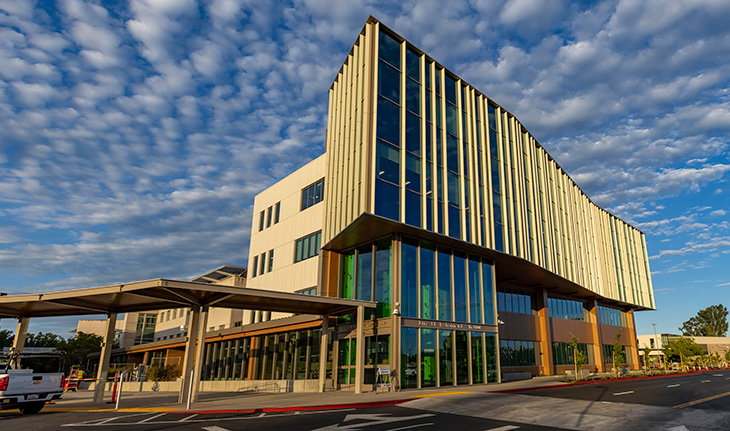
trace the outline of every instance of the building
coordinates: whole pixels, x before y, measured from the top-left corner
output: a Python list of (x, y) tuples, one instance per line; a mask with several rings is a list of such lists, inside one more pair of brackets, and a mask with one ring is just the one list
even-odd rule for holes
[[(364, 317), (365, 346), (355, 343), (355, 315), (330, 320), (327, 353), (320, 348), (322, 316), (286, 316), (245, 309), (239, 326), (208, 329), (203, 379), (212, 389), (214, 381), (307, 381), (319, 377), (320, 361), (325, 359), (329, 386), (342, 390), (355, 385), (355, 375), (362, 375), (365, 384), (374, 384), (385, 367), (394, 372), (396, 386), (407, 388), (477, 384), (540, 375), (560, 374), (572, 369), (572, 341), (574, 336), (592, 371), (611, 369), (611, 346), (618, 337), (626, 352), (626, 367), (639, 368), (633, 312), (655, 308), (644, 234), (593, 203), (524, 127), (516, 117), (374, 18), (368, 19), (330, 87), (325, 154), (255, 196), (246, 285), (251, 288), (377, 301), (377, 308)], [(130, 358), (143, 353), (169, 357), (178, 347), (163, 340), (126, 351)], [(355, 356), (364, 355), (364, 372), (357, 374)]]
[[(727, 360), (726, 356), (730, 350), (730, 337), (716, 337), (694, 336), (683, 336), (692, 339), (701, 347), (703, 355), (718, 355), (722, 360)], [(637, 335), (638, 347), (641, 350), (648, 348), (650, 349), (650, 356), (660, 356), (669, 341), (675, 340), (684, 337), (681, 335), (663, 333), (659, 334)]]

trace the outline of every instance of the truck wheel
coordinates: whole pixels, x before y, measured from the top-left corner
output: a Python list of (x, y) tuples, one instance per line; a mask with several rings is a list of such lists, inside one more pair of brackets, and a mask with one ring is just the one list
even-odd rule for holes
[(26, 415), (33, 414), (35, 414), (41, 411), (45, 404), (45, 402), (34, 402), (32, 403), (27, 403), (19, 408), (21, 412), (22, 413)]

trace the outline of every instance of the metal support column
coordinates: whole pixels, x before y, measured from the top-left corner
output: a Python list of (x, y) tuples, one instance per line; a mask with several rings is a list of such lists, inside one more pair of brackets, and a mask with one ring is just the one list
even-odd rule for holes
[(183, 385), (181, 389), (178, 402), (181, 403), (186, 403), (189, 392), (190, 384), (190, 372), (192, 372), (195, 355), (195, 349), (198, 332), (198, 329), (200, 317), (200, 307), (191, 307), (190, 312), (188, 330), (185, 350), (182, 375), (183, 379)]
[(104, 395), (111, 352), (113, 345), (115, 328), (117, 317), (117, 313), (112, 313), (108, 315), (107, 324), (101, 351), (99, 367), (97, 373), (97, 377), (94, 395), (94, 403), (104, 403)]
[(208, 305), (200, 308), (200, 317), (196, 357), (194, 368), (195, 369), (193, 381), (193, 389), (191, 393), (192, 402), (196, 402), (198, 400), (198, 396), (203, 362), (205, 358), (205, 340), (208, 312)]
[(361, 305), (357, 307), (356, 347), (356, 362), (355, 385), (355, 394), (362, 394), (364, 375), (364, 307)]

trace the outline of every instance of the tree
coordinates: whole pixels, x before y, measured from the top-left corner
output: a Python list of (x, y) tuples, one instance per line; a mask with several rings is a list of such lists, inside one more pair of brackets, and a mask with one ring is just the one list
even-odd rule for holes
[[(30, 368), (39, 373), (55, 372), (60, 370), (60, 361), (58, 357), (52, 358), (29, 357), (21, 359), (21, 364), (23, 368)], [(53, 347), (58, 349), (58, 344), (65, 340), (61, 337), (52, 333), (44, 333), (40, 332), (36, 334), (30, 333), (26, 333), (26, 338), (25, 347)]]
[(691, 338), (682, 337), (677, 339), (668, 341), (666, 349), (666, 355), (672, 360), (679, 359), (683, 370), (685, 366), (685, 359), (691, 356), (694, 356), (702, 354), (702, 348)]
[(648, 346), (643, 349), (644, 356), (643, 354), (643, 360), (644, 364), (645, 372), (648, 370), (650, 363), (651, 360), (650, 355), (652, 351), (652, 349)]
[(612, 356), (614, 372), (618, 375), (619, 366), (624, 360), (624, 348), (620, 341), (621, 339), (622, 332), (620, 329), (616, 336), (616, 341), (612, 345)]
[(585, 355), (579, 350), (578, 345), (578, 339), (574, 336), (572, 336), (572, 340), (571, 344), (573, 349), (575, 369), (576, 380), (581, 380), (580, 370), (585, 362)]
[(721, 304), (711, 306), (698, 312), (696, 316), (683, 323), (680, 329), (684, 336), (701, 336), (724, 337), (728, 330), (728, 309)]
[(8, 330), (0, 330), (0, 349), (4, 348), (5, 347), (10, 347), (13, 345), (14, 337), (14, 333)]
[(57, 348), (63, 352), (61, 370), (65, 372), (73, 365), (77, 364), (83, 366), (88, 355), (92, 353), (101, 351), (101, 346), (103, 341), (103, 337), (94, 334), (90, 334), (78, 331), (74, 337), (62, 342), (58, 343)]

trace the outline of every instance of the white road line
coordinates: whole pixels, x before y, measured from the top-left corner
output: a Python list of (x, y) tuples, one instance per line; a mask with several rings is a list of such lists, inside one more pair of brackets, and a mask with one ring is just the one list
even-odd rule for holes
[(408, 426), (390, 429), (387, 431), (397, 431), (415, 428), (419, 427), (435, 425), (432, 423), (422, 423), (424, 424), (419, 424)]
[(634, 391), (627, 391), (625, 392), (614, 393), (613, 395), (616, 396), (630, 394), (634, 393)]
[(679, 384), (673, 384), (675, 385), (670, 385), (666, 387), (668, 388), (678, 387), (681, 385)]
[(507, 426), (504, 426), (487, 430), (485, 431), (507, 431), (514, 430), (520, 428), (517, 426), (509, 425), (505, 425)]
[(713, 374), (713, 376), (720, 377), (724, 376), (722, 375), (724, 374)]
[(198, 414), (193, 414), (191, 415), (179, 420), (179, 422), (183, 422), (188, 420), (196, 416), (198, 416)]
[(144, 423), (152, 420), (159, 417), (166, 415), (166, 413), (162, 413), (157, 415), (144, 419), (136, 423), (139, 424)]
[(264, 412), (262, 413), (257, 417), (262, 417), (266, 416), (266, 412)]
[(210, 427), (204, 427), (201, 429), (208, 431), (231, 431), (227, 429), (217, 426), (212, 426)]
[(701, 381), (701, 383), (707, 383), (711, 381), (709, 380), (705, 380)]

